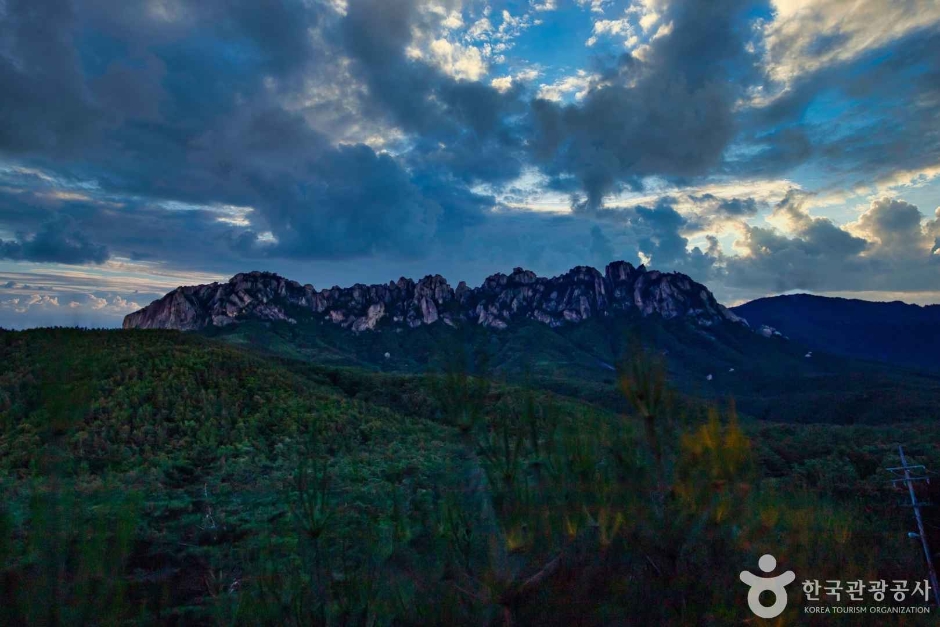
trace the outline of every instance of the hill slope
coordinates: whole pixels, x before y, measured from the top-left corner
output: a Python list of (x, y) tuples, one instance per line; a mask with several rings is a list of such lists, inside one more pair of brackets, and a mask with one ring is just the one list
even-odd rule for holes
[(297, 323), (255, 321), (209, 331), (212, 336), (238, 345), (289, 358), (388, 373), (417, 373), (443, 368), (459, 359), (469, 369), (482, 356), (492, 374), (512, 382), (528, 381), (546, 389), (620, 411), (623, 402), (615, 388), (616, 370), (623, 358), (638, 344), (650, 347), (663, 357), (675, 386), (686, 394), (705, 399), (736, 398), (741, 412), (753, 417), (784, 422), (828, 422), (844, 424), (887, 424), (899, 421), (940, 418), (940, 377), (893, 369), (878, 364), (821, 353), (807, 357), (806, 345), (779, 337), (766, 338), (739, 325), (722, 325), (703, 330), (682, 320), (667, 320), (624, 313), (554, 329), (531, 320), (500, 331), (477, 327), (452, 328), (441, 324), (403, 330), (384, 329), (356, 334), (326, 322)]
[[(218, 624), (477, 625), (481, 624), (594, 625), (636, 621), (645, 624), (720, 624), (750, 619), (736, 573), (766, 551), (786, 555), (786, 566), (824, 578), (902, 579), (922, 570), (922, 555), (906, 537), (910, 513), (894, 507), (885, 467), (896, 464), (896, 441), (903, 441), (918, 462), (940, 464), (935, 421), (887, 428), (745, 424), (753, 443), (730, 421), (702, 423), (700, 407), (681, 415), (670, 405), (658, 418), (665, 457), (658, 464), (632, 420), (561, 397), (449, 377), (438, 379), (330, 367), (251, 352), (193, 334), (163, 331), (87, 331), (50, 329), (0, 334), (0, 488), (0, 624)], [(515, 345), (542, 344), (551, 328), (535, 323), (512, 334), (485, 333)], [(602, 328), (581, 325), (568, 329), (585, 337), (553, 336), (564, 346), (597, 347)], [(568, 390), (585, 397), (612, 385), (581, 379)], [(651, 507), (666, 475), (670, 484), (663, 514)], [(478, 424), (467, 430), (450, 418), (479, 410)], [(266, 332), (300, 326), (273, 322)], [(798, 620), (800, 605), (795, 599), (788, 618)], [(670, 333), (657, 323), (648, 332)]]
[[(226, 576), (225, 587), (244, 575), (231, 570), (234, 557), (281, 546), (293, 531), (291, 483), (304, 459), (328, 465), (331, 475), (330, 492), (342, 496), (345, 505), (335, 515), (340, 540), (359, 542), (396, 498), (431, 507), (436, 495), (464, 480), (467, 457), (451, 431), (415, 415), (406, 416), (357, 397), (348, 380), (343, 391), (319, 371), (295, 371), (257, 355), (200, 337), (169, 331), (80, 331), (66, 328), (0, 333), (0, 484), (8, 498), (0, 510), (0, 523), (29, 524), (36, 539), (62, 538), (61, 554), (39, 557), (34, 542), (6, 554), (5, 535), (0, 545), (0, 624), (19, 624), (3, 612), (22, 607), (31, 624), (82, 624), (81, 615), (48, 616), (45, 604), (34, 604), (44, 594), (82, 606), (103, 622), (113, 608), (142, 608), (152, 622), (207, 624), (215, 590), (207, 578)], [(112, 559), (125, 560), (133, 574), (119, 589), (83, 590), (81, 572), (65, 581), (60, 573), (87, 562), (92, 583), (100, 578), (99, 567), (117, 568)], [(123, 519), (133, 532), (124, 548), (109, 545), (110, 539), (96, 536), (118, 527)], [(49, 570), (32, 571), (37, 562)]]
[(804, 342), (755, 333), (746, 321), (719, 305), (707, 288), (678, 273), (666, 274), (614, 261), (602, 272), (582, 266), (550, 280), (521, 269), (488, 278), (481, 287), (472, 289), (463, 284), (453, 290), (441, 276), (430, 276), (415, 282), (404, 278), (390, 284), (317, 290), (269, 273), (255, 272), (236, 275), (229, 282), (179, 288), (125, 319), (125, 328), (170, 328), (195, 331), (287, 358), (380, 371), (420, 373), (459, 358), (467, 364), (485, 354), (490, 371), (517, 382), (529, 377), (543, 387), (619, 410), (613, 383), (617, 365), (632, 347), (642, 343), (664, 355), (678, 389), (703, 398), (736, 397), (743, 413), (767, 419), (794, 422), (882, 423), (939, 416), (940, 379), (834, 356), (821, 351), (807, 358)]
[(746, 318), (753, 326), (769, 325), (789, 337), (819, 351), (906, 366), (940, 371), (940, 305), (922, 306), (897, 302), (871, 302), (853, 299), (834, 298), (803, 294), (798, 294), (759, 299), (731, 309), (737, 314)]

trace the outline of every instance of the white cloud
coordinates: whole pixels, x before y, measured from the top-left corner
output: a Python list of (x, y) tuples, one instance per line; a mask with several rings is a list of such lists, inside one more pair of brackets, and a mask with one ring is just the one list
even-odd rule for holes
[(87, 294), (86, 302), (76, 301), (69, 303), (69, 308), (85, 308), (100, 312), (114, 314), (129, 313), (142, 308), (138, 303), (128, 300), (119, 295), (112, 295), (110, 302), (108, 298), (98, 297), (92, 294)]
[(0, 308), (11, 309), (20, 314), (27, 313), (32, 309), (40, 309), (44, 310), (58, 308), (60, 305), (57, 296), (34, 294), (30, 294), (26, 300), (21, 297), (10, 298), (0, 302)]
[(407, 57), (435, 65), (454, 78), (475, 81), (483, 79), (487, 75), (490, 64), (506, 62), (506, 54), (514, 45), (514, 40), (539, 21), (532, 19), (533, 13), (557, 9), (557, 0), (532, 0), (529, 11), (517, 16), (504, 9), (495, 16), (488, 4), (479, 18), (474, 20), (472, 14), (468, 14), (469, 26), (464, 22), (464, 15), (459, 11), (446, 7), (439, 2), (433, 1), (422, 7), (422, 11), (430, 16), (427, 25), (415, 28), (412, 34), (412, 40), (406, 48)]
[(441, 25), (447, 30), (455, 30), (464, 27), (463, 17), (459, 11), (451, 11)]
[(822, 207), (839, 205), (862, 198), (869, 202), (885, 196), (894, 196), (901, 193), (930, 185), (940, 176), (940, 164), (928, 167), (910, 170), (896, 170), (885, 175), (852, 185), (836, 186), (831, 186), (817, 192), (812, 198), (807, 201), (807, 206)]
[[(880, 194), (888, 190), (895, 190), (901, 188), (914, 188), (926, 185), (938, 177), (940, 177), (940, 165), (936, 165), (925, 168), (912, 170), (898, 170), (875, 181), (872, 186), (874, 189), (874, 194)], [(854, 191), (862, 192), (866, 188), (860, 187)]]
[(509, 75), (492, 79), (490, 83), (492, 87), (503, 93), (511, 89), (514, 84), (531, 82), (540, 76), (540, 71), (535, 68), (528, 68), (518, 72), (513, 75)]
[(596, 74), (589, 74), (584, 70), (578, 70), (577, 74), (561, 78), (551, 84), (541, 84), (538, 92), (537, 97), (547, 100), (556, 101), (563, 101), (568, 95), (574, 94), (575, 100), (580, 100), (584, 98), (590, 90), (593, 83), (600, 79), (600, 76)]
[(652, 49), (649, 44), (643, 44), (638, 46), (631, 51), (631, 55), (638, 60), (644, 62), (648, 61), (650, 53)]
[(467, 31), (466, 36), (473, 40), (488, 40), (490, 35), (494, 32), (494, 28), (488, 17), (483, 17), (474, 23)]
[(650, 11), (650, 12), (643, 14), (641, 18), (639, 19), (639, 23), (644, 32), (649, 31), (658, 21), (660, 17), (659, 13), (654, 11)]
[(526, 82), (534, 80), (541, 75), (541, 71), (536, 68), (528, 68), (521, 71), (516, 74), (514, 79), (522, 82)]
[(530, 0), (530, 4), (533, 10), (538, 12), (555, 11), (558, 7), (557, 0), (543, 0), (540, 2), (536, 0)]
[(505, 76), (492, 79), (490, 84), (493, 88), (502, 93), (503, 93), (511, 89), (513, 82), (513, 78), (510, 76)]
[(0, 283), (13, 282), (19, 284), (21, 289), (26, 289), (26, 284), (42, 283), (46, 290), (62, 294), (81, 294), (83, 299), (87, 293), (131, 293), (138, 290), (154, 296), (161, 295), (181, 285), (203, 284), (228, 279), (227, 275), (199, 272), (179, 272), (168, 269), (159, 262), (135, 261), (113, 257), (106, 263), (94, 268), (82, 267), (63, 268), (56, 266), (23, 264), (23, 272), (0, 271)]
[(601, 37), (609, 37), (622, 36), (625, 40), (635, 36), (634, 28), (626, 17), (618, 20), (601, 20), (595, 21), (593, 26), (592, 35), (586, 42), (587, 47), (594, 46)]
[(347, 0), (327, 0), (326, 3), (328, 5), (335, 11), (339, 14), (343, 16), (347, 15), (348, 8), (348, 4)]
[(604, 13), (604, 7), (610, 4), (613, 0), (577, 0), (578, 5), (583, 8), (589, 8), (591, 12), (598, 13)]
[(670, 35), (673, 31), (674, 26), (673, 22), (668, 22), (670, 23), (660, 25), (655, 34), (651, 37), (650, 41), (654, 41), (663, 37)]
[(919, 29), (935, 27), (940, 23), (940, 3), (935, 0), (773, 0), (774, 18), (762, 27), (766, 43), (766, 63), (771, 77), (786, 84), (801, 75), (835, 63), (851, 60), (868, 51), (876, 49)]
[[(489, 63), (501, 63), (506, 61), (505, 55), (514, 45), (514, 40), (526, 30), (539, 22), (532, 19), (530, 12), (519, 16), (514, 16), (507, 10), (503, 10), (499, 16), (499, 25), (495, 26), (490, 18), (491, 12), (488, 6), (483, 17), (473, 23), (463, 36), (463, 41), (469, 46), (477, 47), (483, 60)], [(540, 10), (534, 6), (533, 11)]]
[(433, 62), (444, 71), (455, 78), (475, 81), (481, 79), (487, 72), (487, 67), (480, 49), (472, 46), (465, 46), (453, 43), (445, 39), (438, 39), (431, 42), (429, 49), (429, 55)]
[(135, 302), (127, 300), (118, 295), (112, 299), (112, 309), (116, 311), (123, 311), (130, 312), (135, 311), (141, 308), (139, 304)]
[(901, 200), (885, 196), (871, 201), (869, 207), (859, 216), (858, 220), (845, 225), (845, 229), (854, 235), (862, 237), (876, 245), (872, 247), (872, 254), (880, 254), (895, 257), (917, 257), (933, 252), (935, 244), (934, 232), (940, 222), (927, 220), (916, 206)]
[[(440, 5), (431, 3), (422, 10), (437, 17), (437, 29), (415, 29), (411, 43), (406, 47), (406, 53), (410, 58), (427, 62), (436, 66), (454, 78), (473, 81), (482, 80), (488, 73), (490, 64), (506, 62), (505, 54), (513, 47), (515, 38), (534, 24), (529, 12), (516, 17), (507, 10), (501, 11), (497, 17), (491, 18), (492, 12), (488, 6), (482, 16), (466, 26), (460, 11), (449, 11)], [(554, 0), (532, 4), (532, 11), (549, 10), (554, 7)], [(508, 88), (503, 81), (496, 80), (496, 84)]]
[(65, 297), (69, 300), (64, 305), (60, 304), (59, 295), (39, 294), (34, 293), (0, 300), (0, 314), (6, 313), (3, 317), (6, 324), (12, 323), (13, 328), (24, 328), (54, 324), (64, 324), (71, 325), (88, 321), (85, 317), (77, 318), (75, 316), (90, 315), (101, 322), (141, 309), (141, 305), (120, 295), (109, 295), (109, 298), (102, 298), (90, 293), (75, 293)]
[(529, 15), (524, 15), (517, 17), (513, 16), (508, 10), (502, 10), (502, 22), (497, 30), (495, 38), (503, 42), (509, 42), (517, 37), (531, 26), (532, 23)]
[(37, 305), (57, 307), (59, 306), (57, 297), (53, 297), (46, 295), (33, 294), (27, 304), (28, 306)]
[(108, 303), (106, 299), (97, 297), (89, 293), (88, 298), (88, 302), (90, 307), (95, 310), (100, 310), (106, 307)]

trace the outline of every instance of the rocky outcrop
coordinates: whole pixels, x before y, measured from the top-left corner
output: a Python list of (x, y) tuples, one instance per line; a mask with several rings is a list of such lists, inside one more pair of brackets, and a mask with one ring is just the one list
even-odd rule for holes
[(661, 273), (620, 261), (609, 264), (604, 272), (582, 265), (554, 278), (539, 277), (533, 272), (516, 267), (511, 274), (492, 274), (479, 288), (469, 288), (463, 281), (454, 290), (441, 275), (428, 276), (416, 282), (405, 278), (387, 284), (365, 285), (320, 290), (265, 272), (240, 273), (227, 282), (179, 288), (124, 319), (124, 328), (168, 328), (188, 331), (231, 324), (248, 319), (296, 323), (311, 317), (361, 332), (375, 330), (383, 325), (410, 327), (440, 323), (451, 325), (476, 324), (495, 329), (504, 329), (518, 321), (530, 319), (555, 327), (621, 312), (635, 311), (642, 316), (658, 315), (665, 319), (683, 318), (702, 328), (724, 323), (748, 324), (718, 303), (706, 287), (680, 273)]
[(226, 283), (214, 283), (207, 285), (180, 287), (140, 310), (125, 316), (123, 328), (197, 330), (210, 326), (224, 326), (246, 317), (265, 320), (295, 322), (285, 311), (285, 307), (294, 306), (307, 310), (315, 304), (317, 295), (312, 285), (304, 286), (271, 273), (252, 272), (238, 274)]

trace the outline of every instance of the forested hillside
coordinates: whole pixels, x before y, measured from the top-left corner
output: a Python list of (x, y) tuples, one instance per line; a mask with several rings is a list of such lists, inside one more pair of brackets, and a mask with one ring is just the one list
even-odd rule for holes
[(749, 618), (736, 574), (770, 551), (787, 567), (812, 578), (921, 579), (924, 571), (919, 546), (908, 539), (910, 511), (897, 507), (884, 468), (897, 464), (895, 444), (901, 441), (916, 461), (940, 469), (936, 424), (917, 421), (894, 427), (803, 426), (740, 420), (726, 401), (714, 408), (674, 391), (660, 356), (638, 350), (616, 366), (604, 404), (545, 389), (536, 378), (527, 387), (504, 381), (471, 352), (421, 376), (328, 366), (255, 353), (215, 340), (173, 332), (50, 329), (0, 334), (0, 483), (7, 498), (0, 507), (0, 623), (9, 624), (149, 623), (342, 625), (725, 624)]
[(662, 356), (673, 385), (687, 395), (718, 401), (734, 396), (743, 415), (778, 422), (870, 424), (940, 419), (940, 376), (814, 351), (799, 341), (761, 335), (740, 325), (723, 325), (703, 330), (680, 320), (665, 320), (659, 316), (642, 317), (626, 313), (591, 320), (555, 329), (537, 322), (526, 322), (498, 331), (466, 325), (455, 329), (443, 323), (398, 331), (391, 329), (355, 333), (320, 320), (299, 318), (299, 323), (248, 321), (208, 331), (208, 335), (242, 347), (295, 360), (380, 372), (417, 374), (444, 367), (456, 347), (465, 352), (485, 354), (491, 372), (510, 381), (531, 383), (618, 411), (624, 402), (615, 385), (617, 365), (631, 346), (641, 344)]

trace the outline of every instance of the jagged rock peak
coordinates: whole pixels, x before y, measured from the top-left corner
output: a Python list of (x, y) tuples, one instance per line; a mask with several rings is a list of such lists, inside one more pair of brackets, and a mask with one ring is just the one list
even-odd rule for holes
[(357, 284), (347, 288), (334, 287), (317, 291), (312, 285), (302, 285), (273, 273), (257, 271), (237, 274), (227, 282), (179, 288), (124, 319), (124, 328), (165, 328), (192, 330), (231, 324), (250, 319), (292, 323), (325, 321), (359, 332), (374, 330), (381, 324), (415, 327), (442, 322), (449, 325), (474, 324), (501, 330), (520, 320), (532, 319), (554, 327), (581, 322), (592, 317), (632, 311), (642, 316), (658, 315), (666, 319), (683, 318), (696, 325), (706, 327), (721, 323), (748, 324), (718, 303), (707, 288), (682, 274), (651, 271), (620, 260), (607, 265), (603, 274), (590, 266), (578, 266), (559, 276), (546, 278), (517, 266), (509, 275), (498, 273), (487, 277), (479, 288), (470, 288), (462, 280), (454, 290), (440, 274), (429, 275), (416, 282), (405, 277), (379, 285)]

